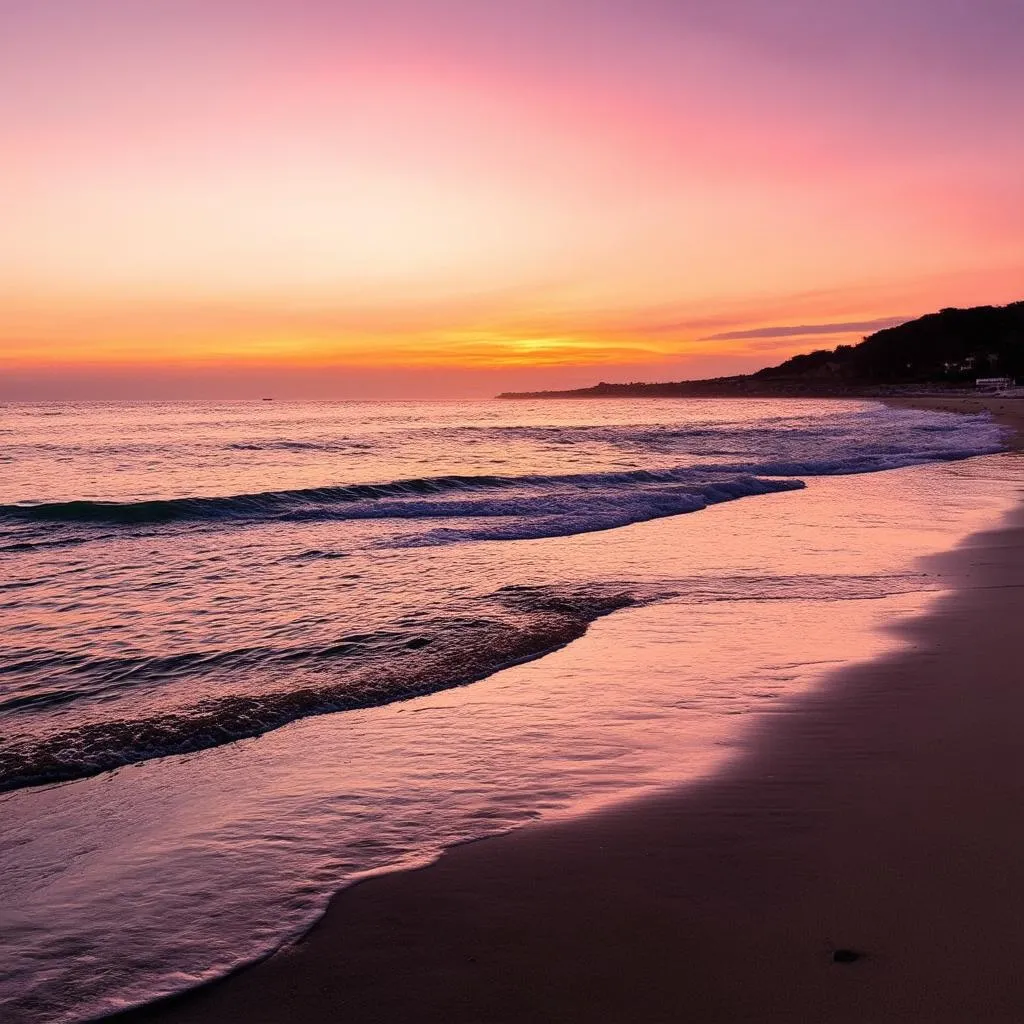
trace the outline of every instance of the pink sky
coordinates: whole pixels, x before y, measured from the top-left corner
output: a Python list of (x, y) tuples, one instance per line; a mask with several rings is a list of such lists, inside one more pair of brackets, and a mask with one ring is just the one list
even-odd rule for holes
[(945, 307), (1024, 298), (1024, 8), (1013, 0), (863, 2), (634, 0), (333, 2), (234, 0), (0, 0), (0, 111), (4, 144), (4, 228), (0, 244), (0, 398), (62, 397), (389, 397), (481, 395), (508, 388), (715, 375), (752, 369), (801, 350), (855, 340), (877, 323)]

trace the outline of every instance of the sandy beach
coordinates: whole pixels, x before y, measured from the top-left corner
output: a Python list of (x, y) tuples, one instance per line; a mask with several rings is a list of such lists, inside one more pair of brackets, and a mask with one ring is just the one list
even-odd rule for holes
[[(567, 822), (540, 824), (449, 851), (431, 867), (374, 878), (340, 893), (319, 925), (298, 945), (199, 992), (127, 1015), (128, 1019), (177, 1021), (284, 1020), (500, 1022), (509, 1021), (1016, 1021), (1024, 1019), (1024, 931), (1024, 872), (1018, 856), (1024, 833), (1019, 814), (1024, 782), (1019, 736), (1024, 672), (1019, 627), (1024, 611), (1024, 508), (998, 529), (978, 535), (936, 564), (952, 588), (926, 615), (899, 629), (905, 643), (895, 655), (842, 670), (823, 690), (767, 718), (729, 769), (704, 782)], [(1021, 424), (1020, 403), (1006, 402), (995, 414)]]

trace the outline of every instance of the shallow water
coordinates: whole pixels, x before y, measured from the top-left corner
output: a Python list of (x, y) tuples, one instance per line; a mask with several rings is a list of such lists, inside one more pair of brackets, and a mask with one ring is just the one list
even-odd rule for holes
[[(5, 696), (35, 680), (37, 693), (65, 691), (68, 699), (7, 714), (2, 723), (11, 746), (69, 736), (111, 743), (110, 722), (147, 723), (176, 716), (186, 736), (203, 709), (231, 694), (262, 699), (312, 688), (339, 701), (367, 682), (372, 706), (298, 719), (262, 736), (157, 759), (158, 749), (116, 748), (132, 765), (67, 784), (22, 790), (2, 796), (0, 995), (5, 1020), (78, 1020), (197, 983), (267, 951), (307, 928), (336, 888), (364, 874), (428, 859), (453, 842), (501, 831), (542, 814), (561, 814), (707, 773), (734, 749), (757, 714), (779, 713), (841, 663), (879, 653), (895, 642), (882, 625), (920, 610), (944, 583), (915, 558), (946, 549), (1010, 508), (1020, 484), (1020, 457), (997, 455), (854, 476), (806, 476), (806, 486), (613, 529), (516, 540), (393, 545), (394, 523), (388, 519), (228, 517), (227, 523), (185, 520), (125, 524), (9, 518), (10, 531), (38, 530), (37, 541), (76, 539), (71, 549), (35, 548), (12, 553), (29, 598), (6, 593), (5, 617), (39, 649), (82, 655), (82, 663), (52, 662), (29, 680), (24, 665), (5, 656)], [(732, 466), (791, 462), (864, 469), (864, 456), (914, 464), (999, 445), (990, 422), (848, 404), (724, 402), (676, 427), (670, 455), (638, 438), (630, 419), (680, 417), (680, 404), (584, 403), (543, 415), (571, 417), (578, 437), (557, 453), (537, 452), (532, 476), (566, 477), (566, 457), (593, 479), (573, 499), (585, 505), (610, 487), (594, 477), (616, 471), (691, 469), (733, 443)], [(291, 489), (365, 482), (372, 466), (317, 481), (302, 449), (281, 480)], [(94, 495), (118, 503), (182, 497), (169, 470), (148, 494), (129, 479)], [(446, 689), (515, 657), (530, 658), (580, 635), (590, 621), (589, 634), (552, 654), (458, 689)], [(80, 479), (34, 492), (36, 502), (56, 502), (86, 490)], [(472, 415), (538, 417), (542, 413), (483, 403)], [(407, 406), (378, 413), (412, 434)], [(269, 491), (239, 469), (237, 493)], [(665, 482), (635, 479), (610, 485), (636, 492)], [(349, 652), (282, 657), (348, 643)], [(417, 698), (394, 703), (412, 681), (424, 685)], [(480, 529), (483, 516), (460, 517), (459, 530)], [(850, 454), (857, 430), (864, 432), (866, 452)], [(84, 759), (69, 742), (68, 764)]]

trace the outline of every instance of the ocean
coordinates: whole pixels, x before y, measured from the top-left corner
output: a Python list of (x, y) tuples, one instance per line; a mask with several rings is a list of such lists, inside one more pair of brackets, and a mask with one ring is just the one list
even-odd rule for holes
[(920, 612), (943, 584), (924, 559), (994, 521), (1013, 504), (1019, 472), (991, 418), (899, 409), (851, 400), (578, 401), (574, 402), (14, 404), (0, 409), (0, 597), (5, 643), (0, 668), (0, 906), (0, 1016), (11, 1021), (82, 1021), (210, 980), (303, 934), (337, 889), (369, 874), (427, 862), (450, 845), (698, 777), (741, 750), (748, 724), (818, 686), (835, 667), (891, 648), (887, 622)]

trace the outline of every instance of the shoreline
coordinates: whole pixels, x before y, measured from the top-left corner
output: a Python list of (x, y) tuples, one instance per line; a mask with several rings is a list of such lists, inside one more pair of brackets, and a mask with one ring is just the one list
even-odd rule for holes
[[(885, 1020), (1016, 1020), (1024, 1016), (1024, 983), (1014, 976), (1024, 945), (1014, 922), (1024, 907), (1016, 854), (1024, 829), (1015, 820), (1024, 774), (1017, 764), (1015, 722), (1024, 705), (1017, 693), (1016, 624), (1024, 611), (1024, 505), (1001, 528), (981, 534), (940, 560), (960, 585), (926, 615), (899, 630), (909, 644), (895, 655), (839, 670), (820, 693), (800, 700), (790, 714), (770, 717), (740, 760), (706, 781), (567, 821), (542, 823), (449, 850), (429, 867), (372, 878), (337, 894), (321, 922), (298, 944), (206, 987), (121, 1015), (116, 1020), (247, 1020), (456, 1021)], [(988, 683), (984, 693), (962, 688), (981, 666)], [(855, 963), (832, 963), (837, 948), (863, 954)], [(1019, 426), (1021, 409), (999, 417)]]
[(1012, 430), (1007, 440), (1009, 448), (1016, 451), (1024, 450), (1024, 397), (993, 395), (944, 396), (932, 395), (885, 397), (873, 399), (891, 407), (969, 414), (988, 412), (998, 422)]

